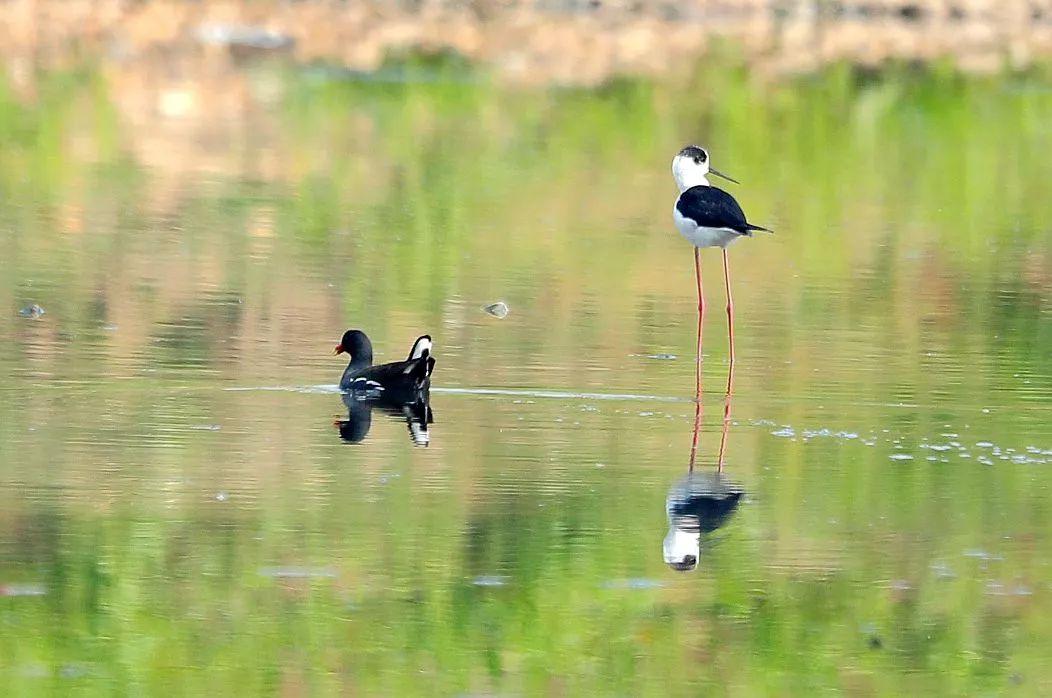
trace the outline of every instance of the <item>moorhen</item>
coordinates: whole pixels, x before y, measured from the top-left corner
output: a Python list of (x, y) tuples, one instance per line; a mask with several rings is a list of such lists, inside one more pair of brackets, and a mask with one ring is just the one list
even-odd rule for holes
[(412, 402), (416, 394), (428, 390), (435, 360), (431, 354), (432, 342), (430, 335), (420, 336), (414, 343), (407, 360), (373, 366), (373, 347), (366, 334), (359, 330), (347, 330), (335, 349), (334, 354), (347, 353), (351, 359), (341, 378), (339, 389), (367, 397), (379, 397), (398, 402)]

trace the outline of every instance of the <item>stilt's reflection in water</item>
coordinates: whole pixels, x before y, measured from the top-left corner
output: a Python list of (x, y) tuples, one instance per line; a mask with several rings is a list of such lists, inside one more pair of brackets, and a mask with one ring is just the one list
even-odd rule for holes
[(695, 569), (700, 561), (702, 537), (723, 526), (736, 510), (744, 491), (724, 476), (724, 465), (730, 424), (734, 361), (729, 366), (720, 443), (715, 470), (704, 470), (695, 467), (700, 427), (703, 414), (700, 381), (697, 386), (695, 415), (687, 475), (673, 485), (666, 498), (666, 510), (670, 529), (662, 542), (664, 561), (675, 570), (688, 571)]
[(430, 442), (430, 434), (429, 425), (435, 421), (429, 402), (429, 393), (425, 391), (414, 395), (414, 400), (403, 402), (364, 397), (353, 392), (345, 393), (342, 397), (348, 412), (348, 419), (335, 421), (341, 439), (350, 443), (358, 443), (364, 440), (371, 427), (373, 408), (390, 415), (399, 416), (405, 420), (411, 440), (415, 446), (427, 447)]

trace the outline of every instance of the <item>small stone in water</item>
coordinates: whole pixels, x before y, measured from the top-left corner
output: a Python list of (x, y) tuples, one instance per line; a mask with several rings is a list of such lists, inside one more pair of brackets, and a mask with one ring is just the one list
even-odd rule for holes
[(44, 308), (39, 305), (34, 303), (19, 310), (19, 315), (24, 318), (33, 319), (39, 318), (45, 314)]
[(509, 313), (509, 307), (504, 301), (499, 301), (487, 305), (482, 308), (487, 313), (499, 319), (505, 318)]

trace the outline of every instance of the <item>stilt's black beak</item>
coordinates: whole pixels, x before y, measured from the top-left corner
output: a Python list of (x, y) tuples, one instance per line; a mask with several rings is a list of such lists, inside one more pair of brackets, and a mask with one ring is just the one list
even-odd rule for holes
[(737, 184), (741, 183), (737, 180), (714, 169), (710, 167), (709, 171), (713, 174), (720, 177)]

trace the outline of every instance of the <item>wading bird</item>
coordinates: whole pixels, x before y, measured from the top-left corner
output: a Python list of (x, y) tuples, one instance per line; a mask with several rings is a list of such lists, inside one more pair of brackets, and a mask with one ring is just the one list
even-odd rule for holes
[[(700, 261), (700, 247), (722, 247), (727, 300), (729, 359), (732, 367), (735, 359), (733, 319), (733, 307), (727, 246), (740, 237), (751, 236), (754, 231), (773, 232), (748, 222), (739, 204), (730, 194), (710, 184), (706, 176), (710, 173), (736, 183), (734, 179), (711, 168), (709, 154), (702, 148), (692, 145), (682, 149), (672, 160), (672, 172), (680, 193), (673, 211), (674, 221), (678, 230), (694, 247), (698, 302), (698, 321), (696, 371), (696, 391), (700, 397), (701, 385), (702, 327), (705, 310)], [(733, 373), (729, 374), (727, 390), (729, 395)]]

